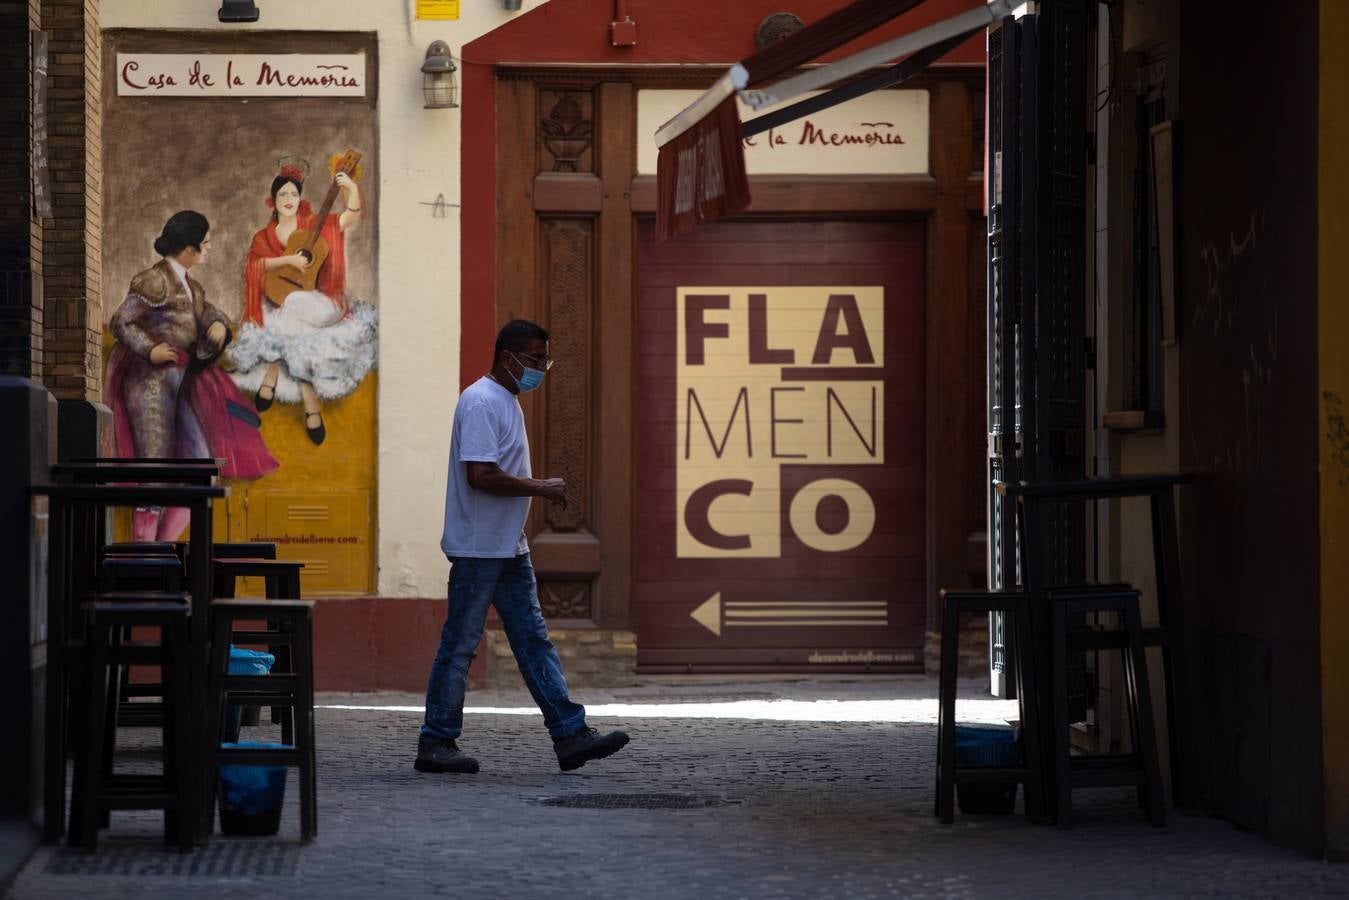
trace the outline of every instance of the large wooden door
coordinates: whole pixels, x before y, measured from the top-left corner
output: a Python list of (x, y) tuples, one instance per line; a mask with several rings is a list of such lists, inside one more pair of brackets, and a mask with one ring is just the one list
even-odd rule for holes
[(634, 582), (640, 668), (647, 671), (770, 669), (903, 671), (921, 668), (925, 623), (925, 431), (924, 336), (926, 227), (923, 221), (764, 221), (717, 223), (674, 241), (655, 243), (651, 224), (639, 224), (637, 468)]

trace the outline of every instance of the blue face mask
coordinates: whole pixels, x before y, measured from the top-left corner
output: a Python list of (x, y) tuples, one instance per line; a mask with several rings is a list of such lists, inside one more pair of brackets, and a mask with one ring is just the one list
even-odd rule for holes
[(516, 354), (510, 354), (522, 367), (522, 374), (518, 377), (511, 374), (517, 385), (518, 390), (522, 393), (528, 393), (538, 388), (542, 383), (546, 374), (544, 370), (529, 367), (524, 365)]

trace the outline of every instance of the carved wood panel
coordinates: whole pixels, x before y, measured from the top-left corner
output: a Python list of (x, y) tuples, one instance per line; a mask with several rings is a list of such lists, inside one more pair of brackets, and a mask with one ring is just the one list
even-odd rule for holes
[(543, 172), (594, 172), (594, 94), (587, 90), (565, 90), (543, 89), (539, 93), (541, 119), (539, 133), (541, 148), (539, 170)]
[(551, 352), (555, 361), (554, 376), (548, 382), (545, 455), (547, 476), (567, 479), (566, 506), (548, 505), (545, 512), (546, 527), (551, 531), (572, 532), (582, 529), (588, 522), (589, 504), (588, 440), (591, 330), (590, 309), (593, 292), (592, 251), (593, 221), (576, 219), (542, 219), (541, 224), (544, 288), (544, 319), (552, 335)]
[(591, 586), (589, 581), (563, 581), (541, 580), (538, 585), (539, 600), (543, 614), (548, 618), (582, 619), (591, 617)]

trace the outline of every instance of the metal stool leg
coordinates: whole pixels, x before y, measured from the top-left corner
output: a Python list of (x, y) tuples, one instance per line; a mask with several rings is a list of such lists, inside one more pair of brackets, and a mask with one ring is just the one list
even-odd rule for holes
[(1043, 773), (1040, 743), (1040, 728), (1037, 709), (1038, 696), (1031, 650), (1032, 640), (1027, 597), (1017, 601), (1013, 617), (1014, 660), (1023, 745), (1024, 763), (1027, 772), (1024, 784), (1024, 805), (1026, 814), (1034, 823), (1044, 819)]
[(1053, 627), (1052, 639), (1053, 645), (1053, 721), (1057, 826), (1065, 829), (1071, 826), (1071, 805), (1072, 781), (1070, 747), (1067, 670), (1067, 618), (1065, 604), (1054, 602), (1052, 615)]
[(313, 702), (312, 633), (311, 622), (307, 618), (294, 629), (295, 641), (293, 658), (299, 683), (294, 709), (294, 719), (297, 735), (297, 748), (302, 751), (299, 767), (301, 798), (301, 829), (303, 840), (312, 840), (317, 834), (316, 752)]
[(1147, 667), (1142, 638), (1141, 618), (1136, 602), (1125, 606), (1123, 612), (1128, 640), (1125, 665), (1130, 674), (1131, 690), (1135, 697), (1136, 723), (1134, 735), (1136, 750), (1140, 755), (1146, 779), (1148, 816), (1154, 825), (1161, 827), (1165, 825), (1165, 811), (1161, 788), (1159, 760)]
[(75, 767), (77, 783), (72, 795), (71, 824), (69, 838), (70, 844), (92, 851), (96, 848), (99, 819), (98, 797), (102, 782), (103, 761), (102, 756), (104, 744), (102, 738), (106, 710), (109, 648), (113, 628), (99, 628), (91, 637), (93, 644), (89, 653), (89, 663), (86, 675), (86, 707), (87, 740)]
[(959, 603), (950, 597), (942, 596), (942, 613), (943, 627), (939, 668), (939, 705), (936, 814), (940, 822), (951, 823), (954, 815), (955, 774), (955, 712), (958, 671)]

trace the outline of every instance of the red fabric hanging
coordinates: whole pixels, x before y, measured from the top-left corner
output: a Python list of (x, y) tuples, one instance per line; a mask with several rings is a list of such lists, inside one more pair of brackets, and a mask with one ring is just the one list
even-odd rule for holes
[(658, 192), (657, 239), (663, 240), (692, 230), (702, 223), (729, 216), (746, 208), (750, 201), (736, 99), (732, 94), (699, 122), (659, 150), (657, 186)]

